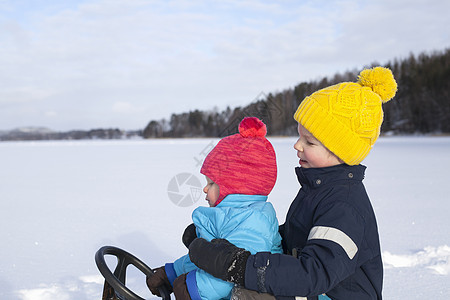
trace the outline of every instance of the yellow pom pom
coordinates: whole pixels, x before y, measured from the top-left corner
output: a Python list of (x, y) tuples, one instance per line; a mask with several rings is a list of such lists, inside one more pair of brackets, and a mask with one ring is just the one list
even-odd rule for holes
[(372, 69), (365, 69), (359, 74), (358, 83), (363, 86), (370, 87), (372, 91), (376, 93), (380, 96), (383, 103), (387, 102), (392, 99), (395, 95), (397, 90), (397, 84), (390, 69), (382, 67), (376, 67)]

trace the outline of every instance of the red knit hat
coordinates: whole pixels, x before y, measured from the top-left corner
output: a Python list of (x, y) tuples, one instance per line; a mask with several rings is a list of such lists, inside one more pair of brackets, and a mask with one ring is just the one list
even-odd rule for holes
[(205, 160), (200, 171), (203, 174), (207, 176), (219, 186), (220, 195), (214, 206), (219, 204), (227, 195), (232, 194), (262, 195), (267, 196), (273, 188), (276, 182), (277, 174), (276, 156), (272, 145), (265, 137), (267, 130), (266, 126), (260, 119), (253, 117), (248, 117), (243, 119), (239, 125), (239, 133), (223, 138), (208, 155)]

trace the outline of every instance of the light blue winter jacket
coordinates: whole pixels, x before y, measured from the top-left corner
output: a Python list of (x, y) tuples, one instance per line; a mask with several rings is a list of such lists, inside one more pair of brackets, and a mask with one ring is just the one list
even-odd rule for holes
[[(232, 194), (227, 196), (215, 207), (200, 207), (194, 210), (192, 218), (197, 230), (197, 236), (209, 241), (215, 238), (221, 238), (226, 239), (238, 247), (244, 248), (252, 253), (267, 251), (274, 253), (282, 253), (281, 242), (281, 237), (278, 232), (278, 222), (275, 211), (271, 203), (266, 202), (268, 196)], [(188, 290), (192, 300), (209, 299), (230, 299), (233, 284), (216, 278), (195, 266), (189, 259), (189, 255), (185, 255), (174, 262), (164, 265), (167, 275), (171, 284), (180, 275), (188, 272), (186, 280)]]

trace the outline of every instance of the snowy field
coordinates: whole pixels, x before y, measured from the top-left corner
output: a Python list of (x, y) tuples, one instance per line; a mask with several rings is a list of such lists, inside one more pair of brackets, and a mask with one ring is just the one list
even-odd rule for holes
[[(205, 155), (217, 141), (212, 139), (158, 140), (9, 142), (0, 142), (0, 299), (60, 299), (101, 299), (103, 281), (94, 262), (94, 254), (102, 245), (113, 245), (131, 252), (152, 267), (157, 267), (186, 253), (180, 239), (184, 228), (189, 224), (192, 210), (199, 205), (206, 205), (203, 194), (199, 195), (195, 185), (195, 178), (203, 185), (204, 179), (199, 173), (200, 165)], [(364, 181), (378, 218), (385, 269), (384, 299), (450, 299), (450, 175), (450, 137), (382, 137), (364, 163), (368, 167)], [(277, 184), (269, 199), (276, 208), (280, 223), (284, 221), (287, 210), (299, 187), (294, 171), (298, 160), (292, 146), (296, 138), (270, 138), (277, 152), (279, 173)], [(143, 275), (137, 271), (130, 270), (128, 279), (130, 286), (139, 291), (144, 298), (153, 298), (145, 289)], [(183, 178), (182, 173), (193, 174), (192, 189), (183, 184), (178, 191), (175, 179)], [(186, 196), (185, 202), (178, 202), (176, 196)]]

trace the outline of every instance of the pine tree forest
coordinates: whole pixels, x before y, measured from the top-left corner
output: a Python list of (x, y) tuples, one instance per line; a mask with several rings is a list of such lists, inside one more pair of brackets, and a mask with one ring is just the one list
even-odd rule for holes
[[(398, 84), (398, 89), (396, 97), (383, 105), (384, 115), (384, 121), (381, 130), (383, 134), (450, 134), (450, 49), (427, 54), (423, 53), (416, 56), (412, 54), (406, 59), (392, 61), (384, 65), (392, 70)], [(267, 124), (269, 136), (291, 136), (296, 135), (297, 125), (292, 116), (300, 103), (305, 97), (322, 88), (344, 81), (356, 81), (360, 70), (352, 70), (332, 77), (310, 82), (303, 82), (294, 87), (275, 94), (260, 94), (255, 101), (246, 107), (227, 108), (221, 112), (216, 109), (209, 111), (202, 111), (196, 110), (180, 114), (172, 114), (169, 120), (150, 121), (142, 133), (145, 138), (175, 137), (221, 137), (236, 133), (239, 122), (246, 116), (257, 116)], [(380, 64), (372, 63), (369, 67), (373, 67)]]

